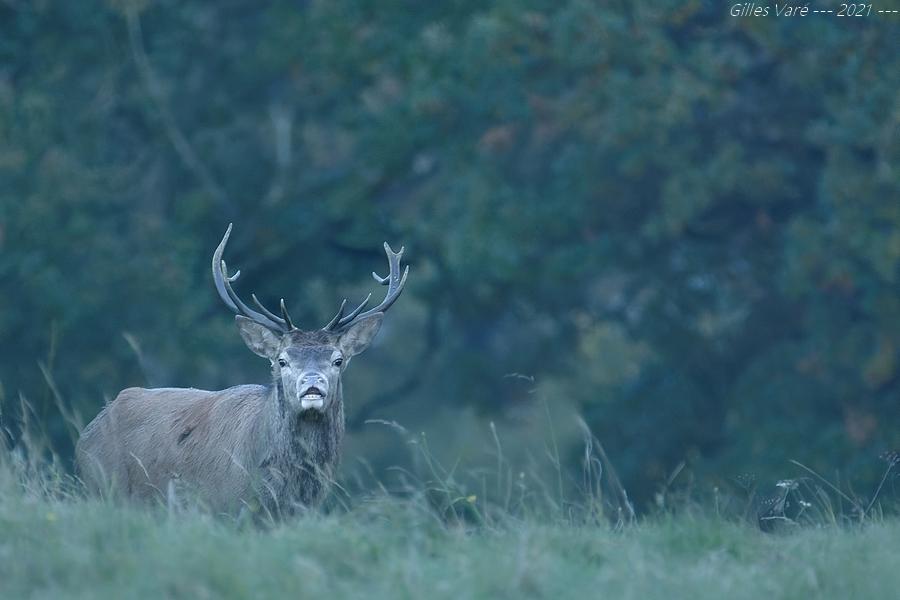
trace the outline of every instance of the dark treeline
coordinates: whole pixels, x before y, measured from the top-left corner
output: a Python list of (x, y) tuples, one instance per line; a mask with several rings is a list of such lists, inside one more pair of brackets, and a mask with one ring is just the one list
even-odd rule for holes
[[(404, 246), (413, 273), (375, 346), (347, 374), (352, 453), (380, 466), (397, 462), (401, 444), (364, 424), (367, 419), (390, 419), (442, 439), (449, 457), (487, 436), (488, 419), (506, 427), (509, 443), (542, 454), (531, 425), (546, 410), (579, 413), (608, 448), (629, 490), (644, 500), (682, 460), (697, 474), (726, 480), (745, 471), (778, 478), (792, 457), (832, 475), (837, 470), (864, 483), (879, 472), (876, 455), (900, 443), (900, 57), (891, 17), (734, 18), (721, 2), (452, 1), (177, 2), (173, 0), (54, 2), (0, 2), (0, 377), (4, 423), (14, 429), (23, 397), (66, 457), (72, 447), (52, 389), (87, 419), (122, 388), (134, 385), (216, 387), (266, 379), (268, 366), (244, 349), (229, 314), (212, 289), (209, 257), (229, 222), (236, 223), (228, 264), (245, 272), (236, 287), (273, 305), (284, 296), (296, 321), (309, 328), (325, 324), (344, 296), (357, 301), (374, 288), (369, 271), (385, 269), (381, 242)], [(560, 425), (564, 453), (576, 470), (579, 437)]]

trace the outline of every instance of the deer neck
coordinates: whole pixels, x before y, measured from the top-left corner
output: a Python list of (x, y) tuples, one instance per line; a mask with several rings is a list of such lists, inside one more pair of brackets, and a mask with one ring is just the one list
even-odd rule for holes
[(299, 503), (308, 506), (316, 505), (323, 497), (329, 480), (333, 478), (339, 459), (344, 430), (344, 416), (341, 387), (339, 382), (334, 400), (326, 413), (320, 415), (300, 416), (294, 415), (288, 410), (286, 398), (280, 382), (271, 387), (268, 406), (272, 407), (269, 417), (269, 455), (260, 463), (264, 470), (264, 475), (278, 494), (283, 509), (286, 504)]
[(275, 409), (275, 414), (270, 415), (272, 437), (280, 442), (277, 446), (287, 450), (292, 459), (309, 460), (321, 465), (336, 460), (339, 447), (342, 441), (344, 430), (344, 416), (341, 385), (338, 381), (334, 399), (326, 412), (321, 414), (295, 415), (290, 412), (282, 384), (279, 380), (271, 389), (270, 394), (274, 396), (267, 404)]

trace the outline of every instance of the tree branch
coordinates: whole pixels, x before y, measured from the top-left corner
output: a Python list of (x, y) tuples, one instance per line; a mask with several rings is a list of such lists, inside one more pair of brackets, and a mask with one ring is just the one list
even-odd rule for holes
[(129, 46), (140, 76), (160, 116), (166, 134), (178, 155), (188, 169), (197, 177), (204, 189), (220, 203), (227, 204), (227, 198), (225, 192), (216, 182), (193, 148), (187, 138), (178, 126), (174, 116), (166, 101), (163, 88), (153, 70), (144, 47), (140, 18), (137, 9), (129, 2), (124, 10), (128, 29)]

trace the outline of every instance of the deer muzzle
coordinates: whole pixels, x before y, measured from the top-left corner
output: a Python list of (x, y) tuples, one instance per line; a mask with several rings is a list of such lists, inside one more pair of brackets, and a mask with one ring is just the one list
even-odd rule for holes
[(306, 410), (315, 409), (320, 410), (324, 408), (325, 396), (322, 392), (315, 388), (312, 388), (300, 397), (301, 405), (301, 409)]
[(301, 411), (321, 411), (325, 409), (328, 395), (328, 383), (325, 377), (317, 373), (305, 374), (299, 379), (298, 384), (297, 397), (299, 401)]

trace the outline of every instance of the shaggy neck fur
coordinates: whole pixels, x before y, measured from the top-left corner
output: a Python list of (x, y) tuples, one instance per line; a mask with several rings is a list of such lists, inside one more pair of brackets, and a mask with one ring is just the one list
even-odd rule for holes
[(287, 407), (287, 402), (281, 382), (277, 379), (277, 383), (270, 386), (268, 406), (273, 407), (269, 415), (268, 432), (271, 437), (260, 463), (262, 486), (260, 496), (269, 509), (276, 513), (292, 513), (299, 508), (315, 506), (321, 502), (332, 479), (340, 458), (340, 449), (344, 432), (344, 416), (341, 386), (339, 382), (332, 402), (325, 414), (311, 413), (293, 416)]

